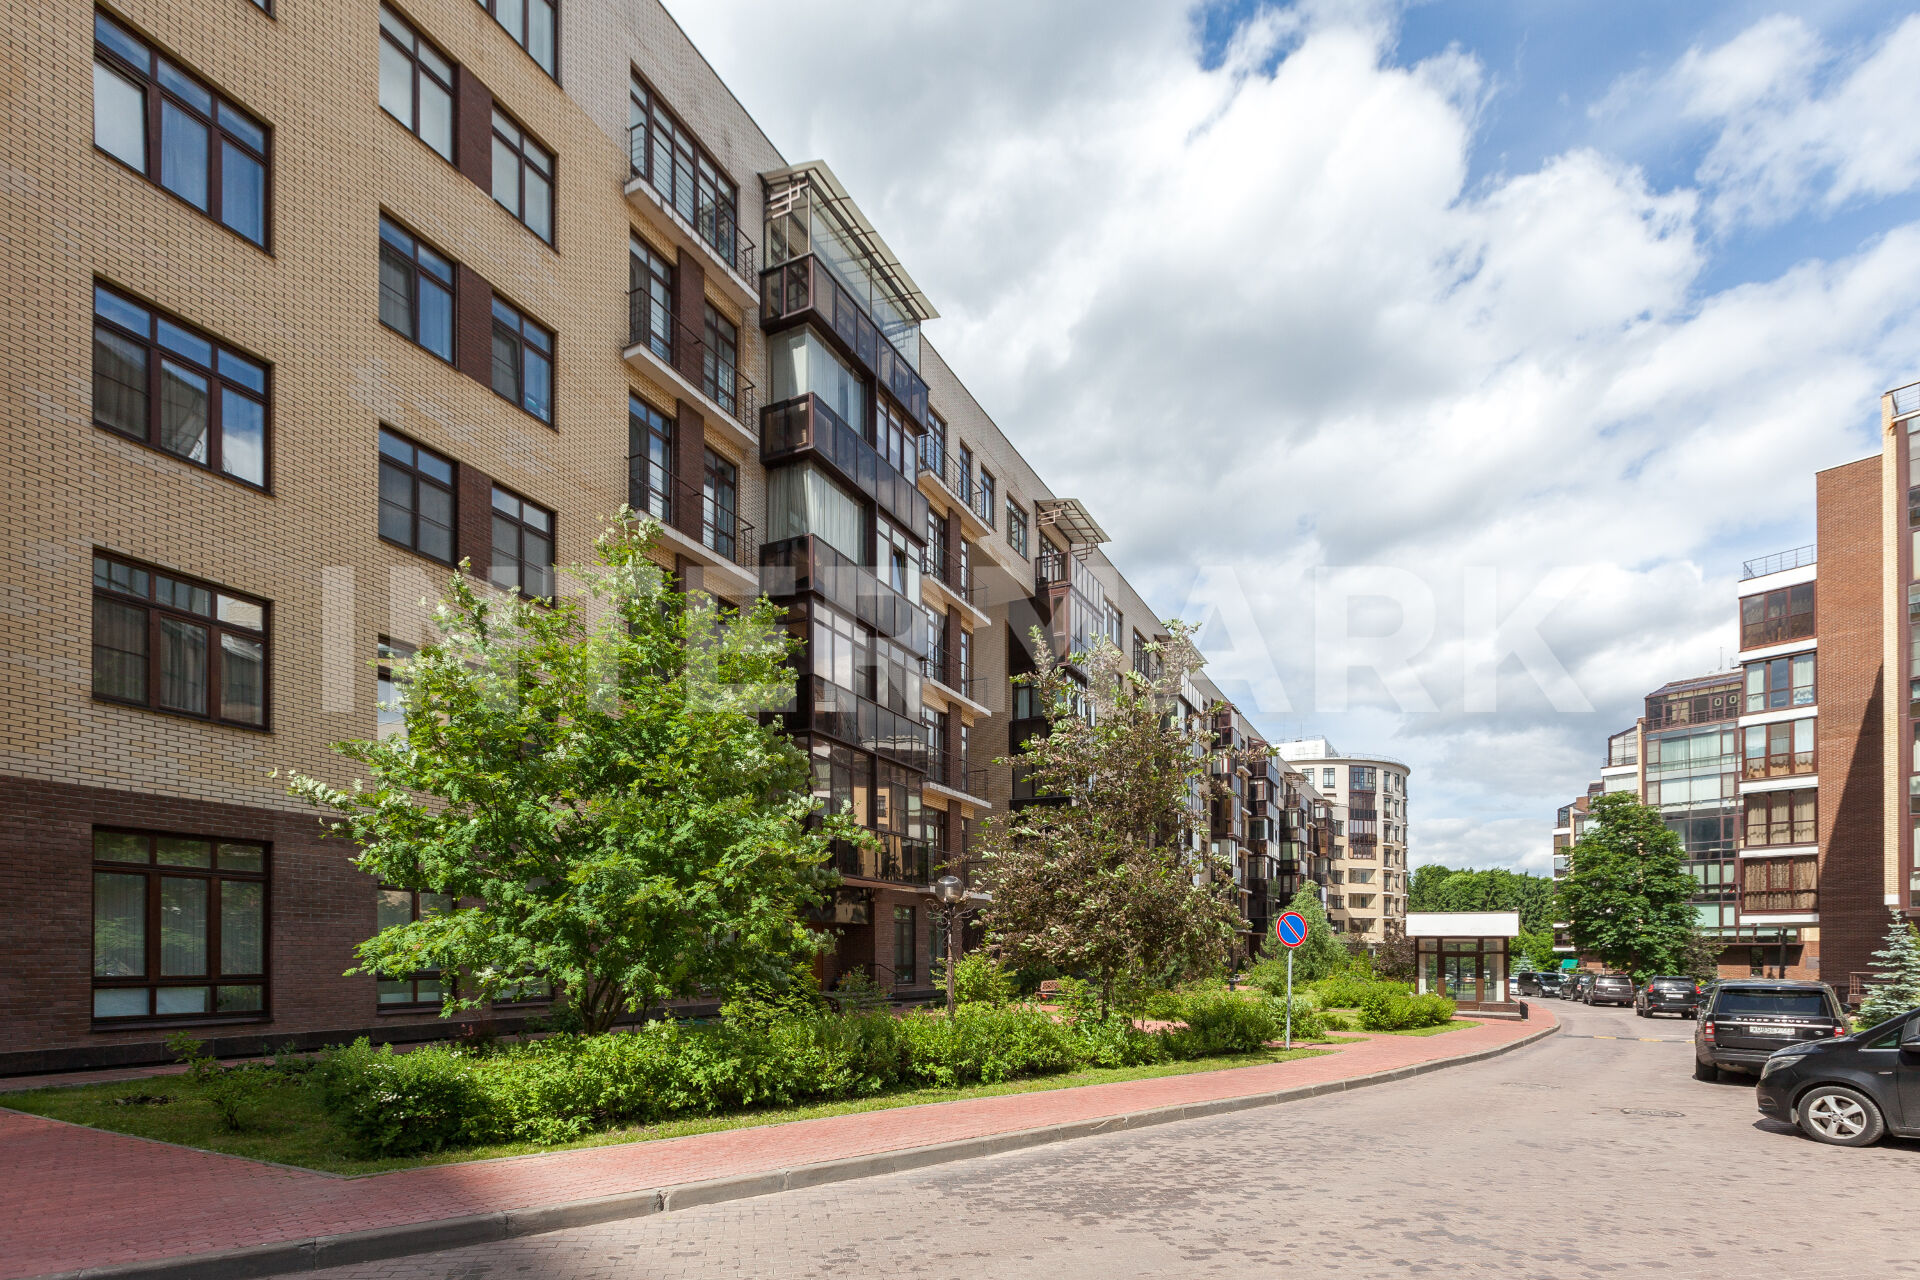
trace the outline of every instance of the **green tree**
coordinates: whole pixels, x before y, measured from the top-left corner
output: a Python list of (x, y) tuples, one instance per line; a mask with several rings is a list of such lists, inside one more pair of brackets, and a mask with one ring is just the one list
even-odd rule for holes
[(1920, 936), (1912, 925), (1895, 909), (1883, 949), (1874, 953), (1873, 979), (1858, 1013), (1862, 1021), (1871, 1026), (1920, 1006)]
[(1139, 983), (1223, 970), (1245, 928), (1230, 867), (1205, 839), (1212, 734), (1203, 717), (1179, 715), (1181, 686), (1203, 663), (1184, 626), (1170, 622), (1168, 640), (1149, 644), (1145, 673), (1105, 639), (1072, 660), (1087, 676), (1083, 685), (1055, 655), (1044, 632), (1032, 631), (1038, 671), (1024, 679), (1048, 719), (1047, 729), (1007, 762), (1025, 773), (1044, 802), (990, 818), (981, 832), (982, 868), (993, 898), (982, 914), (987, 928), (1016, 964), (1091, 976), (1098, 989), (1098, 1013), (1104, 1020), (1117, 994)]
[(330, 814), (329, 831), (359, 845), (356, 865), (384, 885), (452, 895), (455, 906), (385, 930), (358, 946), (355, 973), (401, 976), (425, 968), (461, 976), (447, 987), (443, 1013), (476, 1006), (533, 977), (561, 987), (588, 1032), (605, 1032), (621, 1014), (741, 981), (785, 982), (816, 941), (797, 914), (830, 886), (829, 837), (861, 838), (840, 818), (814, 822), (807, 758), (761, 715), (791, 698), (790, 648), (779, 610), (763, 598), (744, 614), (720, 607), (704, 593), (679, 593), (647, 555), (659, 528), (624, 511), (596, 544), (596, 565), (571, 569), (587, 595), (548, 603), (480, 591), (458, 573), (435, 614), (436, 640), (394, 669), (405, 734), (336, 744), (335, 750), (371, 775), (345, 789), (296, 775), (291, 790)]
[(1524, 959), (1535, 972), (1559, 968), (1559, 957), (1554, 950), (1553, 932), (1549, 929), (1536, 932), (1523, 932), (1512, 942), (1514, 953)]
[(1598, 955), (1611, 969), (1639, 975), (1680, 972), (1696, 920), (1689, 901), (1698, 885), (1682, 868), (1682, 847), (1678, 837), (1664, 825), (1657, 810), (1622, 792), (1595, 797), (1590, 808), (1594, 818), (1574, 850), (1573, 870), (1560, 884), (1561, 917), (1571, 922), (1572, 941), (1578, 953)]
[(1455, 870), (1433, 864), (1416, 869), (1409, 885), (1409, 911), (1518, 911), (1521, 916), (1521, 929), (1525, 934), (1551, 930), (1554, 919), (1554, 882), (1549, 878), (1501, 868), (1482, 870)]
[(1696, 924), (1691, 931), (1682, 955), (1680, 965), (1674, 972), (1691, 977), (1700, 983), (1712, 982), (1718, 979), (1720, 957), (1725, 948), (1725, 940), (1707, 932)]
[(1425, 864), (1414, 869), (1408, 883), (1408, 910), (1422, 912), (1448, 909), (1440, 905), (1440, 892), (1446, 881), (1456, 874), (1452, 869), (1438, 864)]
[(1309, 926), (1306, 940), (1294, 950), (1295, 976), (1297, 981), (1309, 982), (1341, 972), (1349, 962), (1349, 953), (1330, 923), (1319, 895), (1318, 886), (1310, 881), (1305, 883), (1288, 904), (1287, 910), (1297, 912), (1305, 918)]

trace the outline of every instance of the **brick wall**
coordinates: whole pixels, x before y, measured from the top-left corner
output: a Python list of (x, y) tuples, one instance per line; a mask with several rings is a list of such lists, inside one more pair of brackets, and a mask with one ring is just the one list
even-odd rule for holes
[(1884, 843), (1882, 727), (1885, 671), (1882, 656), (1881, 460), (1877, 455), (1816, 475), (1819, 563), (1816, 608), (1819, 719), (1816, 744), (1819, 791), (1819, 976), (1845, 993), (1849, 973), (1866, 969), (1886, 927), (1882, 888)]

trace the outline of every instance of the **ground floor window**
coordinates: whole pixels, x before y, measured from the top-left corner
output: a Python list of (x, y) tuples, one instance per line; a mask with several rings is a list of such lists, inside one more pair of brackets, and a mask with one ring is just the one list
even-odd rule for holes
[[(379, 930), (411, 923), (428, 914), (451, 909), (454, 900), (448, 895), (384, 887), (379, 890), (376, 924)], [(377, 983), (378, 1003), (381, 1008), (440, 1007), (444, 992), (441, 972), (435, 969), (417, 971), (407, 977), (396, 979), (380, 978)]]
[(895, 986), (910, 986), (915, 984), (916, 976), (915, 966), (916, 948), (915, 909), (910, 906), (896, 906), (894, 910), (894, 962)]
[(267, 1010), (267, 845), (256, 842), (101, 828), (93, 832), (93, 1017), (101, 1020), (262, 1015)]
[(1506, 1000), (1506, 943), (1504, 939), (1451, 939), (1421, 938), (1419, 944), (1418, 989), (1421, 994), (1436, 993), (1461, 1002), (1501, 1002)]

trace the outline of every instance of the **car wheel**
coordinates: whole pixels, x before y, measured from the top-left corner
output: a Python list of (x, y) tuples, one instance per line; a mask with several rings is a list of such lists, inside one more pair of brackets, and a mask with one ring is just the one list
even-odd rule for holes
[(1885, 1125), (1879, 1109), (1870, 1098), (1851, 1089), (1835, 1086), (1823, 1086), (1810, 1092), (1799, 1102), (1800, 1126), (1808, 1136), (1825, 1143), (1856, 1147), (1872, 1145), (1883, 1136)]
[(1704, 1061), (1695, 1056), (1693, 1074), (1696, 1080), (1706, 1082), (1715, 1082), (1718, 1078), (1718, 1070), (1716, 1065), (1710, 1061)]

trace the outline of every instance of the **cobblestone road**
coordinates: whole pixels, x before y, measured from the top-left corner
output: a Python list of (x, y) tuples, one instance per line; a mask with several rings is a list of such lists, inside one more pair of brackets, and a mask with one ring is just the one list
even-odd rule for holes
[(1343, 1095), (660, 1216), (319, 1273), (326, 1280), (616, 1280), (919, 1277), (977, 1280), (1110, 1280), (1126, 1277), (1584, 1277), (1920, 1277), (1916, 1199), (1920, 1197), (1920, 1143), (1894, 1141), (1868, 1151), (1823, 1147), (1758, 1118), (1750, 1086), (1690, 1079), (1691, 1022), (1635, 1019), (1629, 1011), (1555, 1005), (1566, 1029), (1537, 1046), (1493, 1061)]

